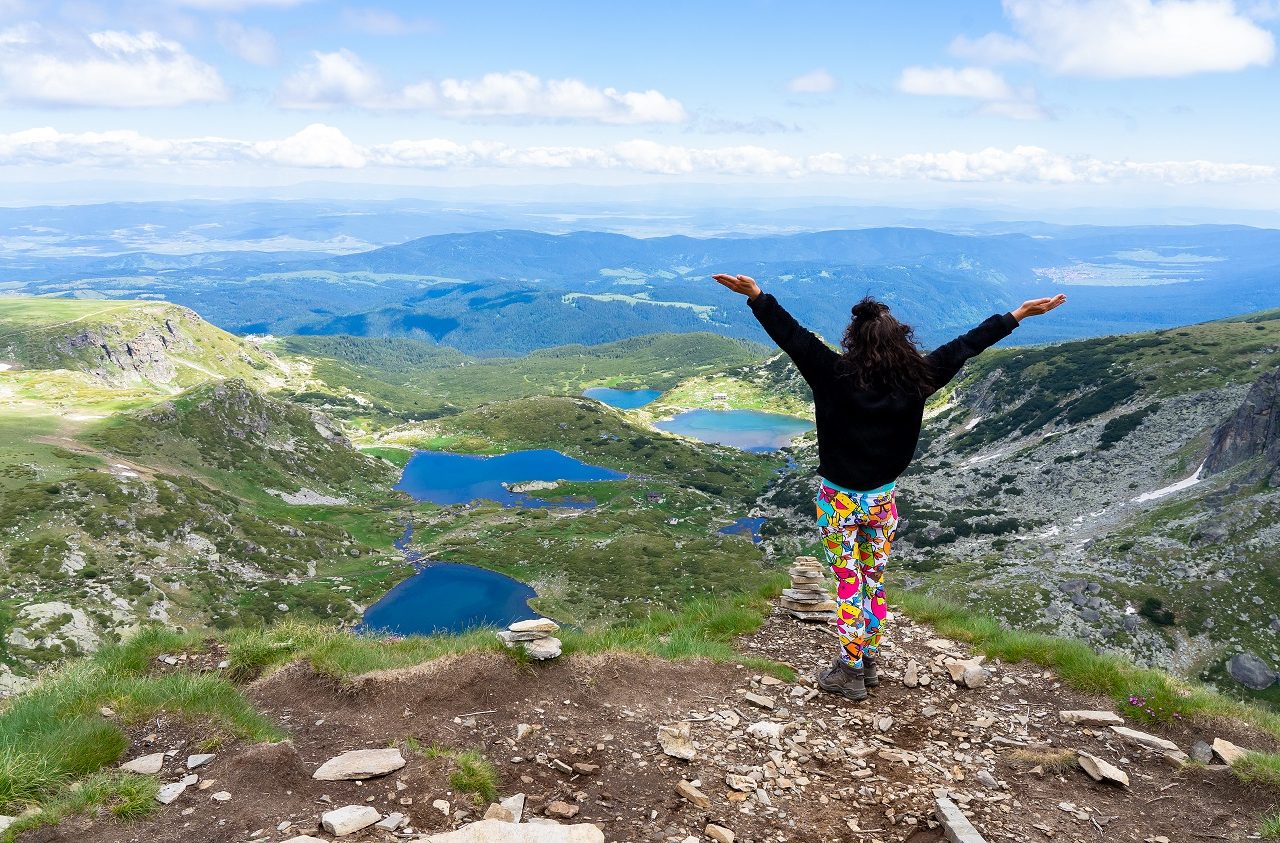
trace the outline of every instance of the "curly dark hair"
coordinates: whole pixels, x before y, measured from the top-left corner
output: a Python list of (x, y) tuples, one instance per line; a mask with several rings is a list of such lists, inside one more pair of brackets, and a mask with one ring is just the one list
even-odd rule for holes
[(852, 307), (852, 317), (841, 342), (844, 376), (851, 378), (856, 388), (875, 391), (917, 393), (925, 397), (935, 390), (933, 369), (917, 345), (912, 327), (900, 322), (892, 315), (888, 306), (868, 295)]

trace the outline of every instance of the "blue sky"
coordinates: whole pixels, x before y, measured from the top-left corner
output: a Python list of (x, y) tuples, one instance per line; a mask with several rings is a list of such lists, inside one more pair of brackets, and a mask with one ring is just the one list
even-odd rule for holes
[(929, 0), (925, 2), (583, 2), (355, 3), (320, 0), (0, 1), (0, 171), (10, 185), (83, 179), (238, 185), (280, 185), (315, 180), (421, 185), (700, 185), (779, 195), (838, 195), (872, 201), (944, 204), (977, 199), (1015, 204), (1180, 204), (1275, 208), (1280, 180), (1280, 79), (1276, 56), (1280, 0)]

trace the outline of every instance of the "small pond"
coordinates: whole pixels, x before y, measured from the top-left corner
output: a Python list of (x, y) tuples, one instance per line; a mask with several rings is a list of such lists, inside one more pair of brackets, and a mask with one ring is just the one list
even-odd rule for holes
[(760, 530), (766, 519), (762, 517), (743, 517), (737, 519), (731, 524), (718, 530), (718, 533), (726, 535), (741, 535), (750, 538), (753, 543), (758, 544), (762, 541)]
[(597, 481), (626, 479), (625, 473), (587, 464), (550, 448), (515, 452), (489, 457), (436, 451), (419, 451), (409, 460), (395, 489), (405, 492), (416, 499), (441, 505), (464, 504), (480, 499), (491, 500), (507, 506), (592, 506), (592, 501), (534, 498), (523, 492), (512, 491), (505, 486), (533, 481)]
[(749, 451), (772, 451), (787, 446), (793, 438), (814, 428), (810, 421), (796, 417), (750, 410), (716, 410), (696, 409), (682, 412), (671, 419), (658, 422), (655, 426), (662, 430), (687, 436), (701, 441), (727, 445)]
[(607, 387), (594, 387), (585, 390), (582, 395), (620, 409), (635, 409), (646, 405), (654, 401), (663, 393), (659, 390), (645, 389), (626, 390)]
[(457, 633), (484, 626), (503, 627), (515, 621), (538, 617), (527, 602), (536, 596), (534, 589), (524, 583), (499, 573), (469, 565), (437, 562), (426, 565), (417, 573), (399, 584), (366, 610), (361, 629), (403, 635), (423, 635), (435, 633)]

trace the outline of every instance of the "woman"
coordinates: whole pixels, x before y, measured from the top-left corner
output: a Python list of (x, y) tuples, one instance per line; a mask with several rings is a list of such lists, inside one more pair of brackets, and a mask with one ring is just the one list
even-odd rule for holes
[(879, 685), (875, 658), (886, 618), (884, 571), (897, 525), (895, 481), (909, 465), (918, 443), (926, 398), (951, 381), (966, 361), (1010, 334), (1023, 318), (1049, 312), (1067, 300), (1064, 295), (1027, 301), (1010, 313), (994, 315), (969, 332), (925, 355), (916, 346), (911, 328), (897, 321), (885, 305), (868, 296), (855, 305), (838, 353), (801, 325), (750, 277), (719, 274), (713, 279), (747, 298), (753, 313), (772, 339), (790, 357), (813, 391), (815, 405), (820, 477), (815, 509), (826, 558), (838, 581), (837, 629), (842, 651), (831, 667), (818, 675), (818, 688), (854, 700), (866, 699), (868, 687)]

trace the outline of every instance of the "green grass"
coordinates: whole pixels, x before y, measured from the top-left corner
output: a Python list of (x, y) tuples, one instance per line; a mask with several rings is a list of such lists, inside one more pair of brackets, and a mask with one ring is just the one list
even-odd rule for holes
[(1280, 839), (1280, 814), (1271, 814), (1263, 817), (1260, 822), (1259, 831), (1260, 835), (1265, 839)]
[(459, 793), (470, 794), (478, 805), (485, 805), (498, 801), (498, 775), (495, 767), (483, 755), (479, 750), (452, 750), (435, 745), (425, 746), (412, 737), (404, 741), (409, 749), (422, 755), (427, 758), (447, 758), (453, 762), (454, 768), (449, 777), (450, 785)]
[(119, 820), (135, 820), (147, 817), (158, 808), (155, 798), (158, 787), (157, 778), (116, 771), (103, 771), (90, 776), (74, 788), (69, 788), (44, 802), (37, 811), (18, 818), (0, 837), (0, 843), (12, 843), (20, 833), (43, 827), (57, 825), (73, 815), (103, 808)]
[(1086, 693), (1105, 695), (1116, 701), (1123, 713), (1138, 720), (1157, 721), (1221, 717), (1237, 719), (1280, 739), (1280, 713), (1231, 699), (1201, 684), (1185, 681), (1163, 671), (1141, 667), (1116, 654), (1096, 652), (1083, 641), (1009, 629), (995, 619), (926, 595), (900, 590), (896, 599), (906, 613), (915, 620), (931, 624), (941, 636), (969, 642), (990, 658), (1011, 662), (1031, 662), (1053, 670), (1066, 684)]
[(163, 631), (146, 631), (126, 644), (106, 648), (92, 657), (76, 661), (44, 676), (34, 687), (15, 698), (0, 715), (0, 812), (42, 803), (64, 790), (68, 784), (117, 761), (129, 746), (120, 724), (99, 714), (103, 706), (113, 709), (124, 723), (137, 722), (160, 712), (209, 724), (236, 736), (256, 740), (279, 740), (285, 736), (265, 717), (256, 711), (233, 684), (219, 675), (182, 672), (149, 675), (145, 672), (160, 652), (175, 652), (192, 641), (188, 638)]
[(1242, 781), (1258, 783), (1280, 791), (1280, 753), (1250, 752), (1232, 765), (1232, 772)]

